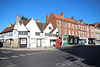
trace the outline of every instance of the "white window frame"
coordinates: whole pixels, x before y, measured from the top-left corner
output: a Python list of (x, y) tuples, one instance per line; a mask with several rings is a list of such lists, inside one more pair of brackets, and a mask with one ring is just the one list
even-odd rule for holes
[(77, 30), (77, 26), (76, 24), (76, 28)]
[(69, 29), (70, 27), (70, 22), (69, 24)]
[(76, 32), (76, 37), (77, 35), (77, 30)]
[(60, 29), (58, 29), (58, 33), (60, 34)]
[(65, 28), (66, 26), (66, 21), (65, 23)]
[(74, 24), (72, 24), (72, 28), (74, 29)]
[(74, 31), (72, 31), (72, 35), (74, 35)]
[(69, 36), (70, 34), (70, 29), (69, 31)]
[(81, 26), (81, 31), (82, 29), (82, 24)]
[(65, 36), (66, 34), (66, 29), (65, 31)]
[(79, 32), (79, 38), (80, 36), (80, 30)]
[(60, 21), (58, 21), (58, 26), (60, 26)]
[(80, 29), (80, 24), (79, 26), (79, 31)]

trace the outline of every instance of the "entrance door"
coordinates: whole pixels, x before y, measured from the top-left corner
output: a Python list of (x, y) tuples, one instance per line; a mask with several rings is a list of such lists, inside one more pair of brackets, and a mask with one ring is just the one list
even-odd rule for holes
[(41, 39), (37, 39), (37, 47), (41, 47)]
[(50, 40), (50, 46), (55, 46), (56, 44), (55, 45), (56, 40)]
[(25, 38), (21, 38), (20, 41), (20, 48), (23, 48), (27, 47), (27, 39)]

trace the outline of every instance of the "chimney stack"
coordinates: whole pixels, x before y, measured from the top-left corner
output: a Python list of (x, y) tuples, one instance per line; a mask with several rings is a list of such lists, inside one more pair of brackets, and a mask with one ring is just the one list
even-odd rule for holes
[(13, 24), (9, 23), (9, 27), (13, 26), (11, 25)]
[(81, 22), (83, 22), (83, 20), (78, 20)]
[(17, 15), (16, 19), (16, 23), (17, 25), (20, 19), (20, 15)]
[(74, 16), (70, 18), (72, 19), (73, 20), (74, 20)]
[(64, 13), (62, 11), (60, 15), (64, 17)]
[(37, 20), (35, 21), (39, 23), (39, 19), (35, 19)]
[(47, 13), (46, 19), (46, 23), (48, 23), (48, 15)]

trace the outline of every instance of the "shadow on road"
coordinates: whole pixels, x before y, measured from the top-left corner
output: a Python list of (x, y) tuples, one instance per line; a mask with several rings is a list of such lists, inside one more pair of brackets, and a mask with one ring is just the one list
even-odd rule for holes
[[(78, 57), (83, 58), (84, 58), (84, 62), (83, 60), (82, 62), (90, 66), (100, 67), (100, 46), (89, 46), (83, 45), (85, 46), (81, 45), (82, 46), (78, 45), (80, 46), (75, 46), (71, 48), (60, 48), (58, 49), (64, 52), (69, 53)], [(66, 60), (69, 58), (65, 58)], [(71, 61), (75, 60), (77, 59), (74, 59)]]

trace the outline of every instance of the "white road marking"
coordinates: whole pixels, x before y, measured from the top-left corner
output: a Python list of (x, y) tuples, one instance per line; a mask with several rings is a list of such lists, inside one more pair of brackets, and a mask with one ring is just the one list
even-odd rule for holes
[(29, 53), (26, 53), (28, 54), (24, 54), (27, 55), (33, 55)]
[(19, 56), (13, 55), (15, 56), (11, 56), (9, 57), (15, 58)]
[(20, 54), (19, 56), (26, 56), (24, 54)]
[(15, 67), (17, 65), (15, 64), (11, 64), (13, 65), (5, 66), (6, 67)]
[(9, 59), (9, 57), (1, 57), (2, 60)]
[(15, 64), (11, 65), (9, 66), (12, 67), (16, 66), (16, 64)]
[(11, 53), (11, 51), (1, 51), (4, 53)]

